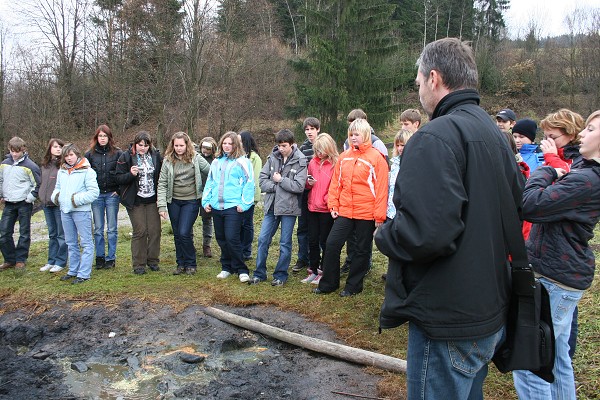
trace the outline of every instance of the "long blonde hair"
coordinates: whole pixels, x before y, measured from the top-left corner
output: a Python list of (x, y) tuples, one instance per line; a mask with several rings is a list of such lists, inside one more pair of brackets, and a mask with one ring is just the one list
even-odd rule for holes
[[(174, 133), (165, 152), (165, 158), (174, 165), (177, 161), (181, 161), (187, 163), (191, 163), (195, 152), (192, 142), (189, 136), (184, 132), (181, 131)], [(174, 141), (177, 139), (183, 139), (186, 145), (186, 152), (179, 159), (174, 150)]]
[(318, 151), (323, 154), (325, 154), (332, 164), (335, 165), (337, 161), (339, 154), (334, 140), (328, 133), (322, 133), (318, 135), (313, 144), (313, 149), (315, 153)]

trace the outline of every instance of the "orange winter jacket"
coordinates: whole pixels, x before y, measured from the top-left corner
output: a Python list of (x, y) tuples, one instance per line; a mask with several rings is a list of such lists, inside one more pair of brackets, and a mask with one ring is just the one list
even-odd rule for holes
[(352, 219), (367, 220), (372, 220), (383, 223), (386, 219), (388, 188), (388, 164), (380, 152), (372, 147), (370, 143), (365, 143), (356, 148), (350, 148), (341, 154), (335, 166), (328, 194), (328, 206), (331, 211), (337, 211), (340, 216)]

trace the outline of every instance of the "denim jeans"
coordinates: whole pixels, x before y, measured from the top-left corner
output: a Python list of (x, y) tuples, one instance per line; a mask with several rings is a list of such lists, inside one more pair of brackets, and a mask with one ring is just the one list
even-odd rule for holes
[[(31, 239), (30, 232), (30, 223), (33, 209), (33, 205), (24, 201), (18, 202), (5, 202), (4, 207), (0, 221), (0, 248), (5, 262), (14, 264), (17, 262), (21, 262), (25, 263), (28, 257)], [(15, 225), (18, 220), (19, 224), (19, 237), (16, 247), (13, 238)]]
[(230, 273), (235, 273), (239, 274), (244, 273), (248, 274), (248, 269), (243, 260), (242, 255), (242, 247), (241, 243), (240, 232), (242, 225), (243, 213), (239, 213), (236, 206), (223, 210), (212, 209), (215, 236), (221, 250), (221, 256), (220, 261), (222, 266), (222, 270), (226, 271)]
[(196, 268), (196, 249), (194, 245), (193, 226), (199, 213), (200, 204), (200, 200), (186, 200), (172, 199), (172, 202), (167, 204), (168, 211), (174, 236), (176, 254), (177, 266), (184, 268)]
[(59, 207), (44, 207), (43, 210), (45, 215), (45, 219), (47, 224), (49, 241), (48, 244), (48, 253), (47, 264), (52, 265), (56, 265), (61, 267), (65, 267), (67, 263), (68, 251), (61, 219), (61, 212)]
[[(94, 237), (96, 257), (103, 257), (107, 260), (115, 260), (116, 256), (116, 249), (118, 236), (117, 233), (117, 223), (120, 198), (116, 192), (101, 193), (97, 199), (92, 203), (92, 209), (94, 225)], [(108, 253), (105, 257), (105, 243), (104, 232), (105, 218), (106, 216), (108, 247)]]
[(256, 261), (256, 267), (253, 276), (262, 280), (267, 280), (267, 268), (266, 264), (268, 255), (269, 247), (276, 232), (281, 223), (280, 246), (279, 258), (273, 273), (273, 278), (286, 282), (288, 278), (288, 269), (291, 261), (292, 239), (293, 231), (296, 220), (296, 216), (275, 216), (271, 208), (265, 215), (262, 223), (258, 241), (258, 245)]
[(74, 276), (86, 279), (90, 279), (94, 257), (94, 243), (92, 233), (92, 217), (90, 211), (79, 211), (77, 212), (61, 213), (61, 219), (65, 235), (65, 239), (68, 247), (69, 259), (69, 269), (68, 274)]
[(493, 334), (483, 338), (463, 340), (436, 340), (428, 338), (422, 329), (412, 322), (409, 325), (409, 332), (407, 356), (407, 383), (408, 399), (415, 400), (460, 399), (468, 400), (483, 399), (483, 383), (488, 371), (488, 364), (497, 348), (501, 345), (504, 339), (504, 328)]
[(255, 207), (253, 204), (249, 209), (242, 214), (241, 240), (242, 250), (242, 255), (243, 259), (250, 259), (252, 255), (252, 245), (254, 238), (254, 213)]
[(297, 257), (299, 261), (304, 261), (308, 266), (309, 262), (309, 256), (308, 215), (309, 211), (308, 208), (308, 191), (303, 191), (301, 199), (301, 214), (298, 218), (297, 234), (298, 246), (298, 255)]
[(520, 399), (535, 400), (557, 399), (566, 400), (576, 400), (574, 374), (569, 353), (569, 339), (574, 309), (583, 295), (583, 291), (577, 290), (567, 290), (544, 278), (539, 278), (549, 293), (551, 310), (556, 344), (555, 351), (555, 363), (553, 371), (555, 381), (551, 384), (545, 381), (528, 371), (513, 371), (513, 377), (515, 388)]

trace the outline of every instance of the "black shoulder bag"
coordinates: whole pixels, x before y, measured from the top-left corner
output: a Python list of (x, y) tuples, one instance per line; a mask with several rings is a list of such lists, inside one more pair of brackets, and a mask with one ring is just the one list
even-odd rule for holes
[[(548, 293), (540, 281), (536, 279), (531, 266), (528, 261), (519, 217), (505, 177), (500, 172), (498, 164), (490, 154), (491, 162), (494, 166), (500, 199), (502, 221), (504, 238), (512, 258), (511, 269), (512, 285), (510, 302), (507, 317), (505, 341), (495, 354), (492, 359), (498, 370), (503, 373), (515, 370), (528, 370), (550, 383), (554, 382), (553, 370), (555, 355), (555, 341)], [(491, 151), (489, 140), (484, 139), (490, 153)]]

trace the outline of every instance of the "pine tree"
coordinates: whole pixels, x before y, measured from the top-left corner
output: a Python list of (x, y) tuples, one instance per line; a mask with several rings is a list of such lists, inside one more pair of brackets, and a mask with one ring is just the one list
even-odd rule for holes
[(398, 50), (397, 41), (393, 36), (393, 23), (390, 19), (395, 7), (384, 0), (331, 0), (327, 1), (309, 0), (305, 11), (308, 31), (308, 55), (293, 63), (300, 76), (296, 84), (297, 106), (294, 111), (296, 116), (305, 115), (319, 116), (323, 126), (322, 130), (333, 134), (340, 140), (344, 137), (347, 127), (343, 117), (353, 108), (363, 108), (367, 113), (371, 124), (375, 127), (381, 127), (392, 118), (392, 92), (400, 78), (395, 64), (390, 62), (392, 56)]

